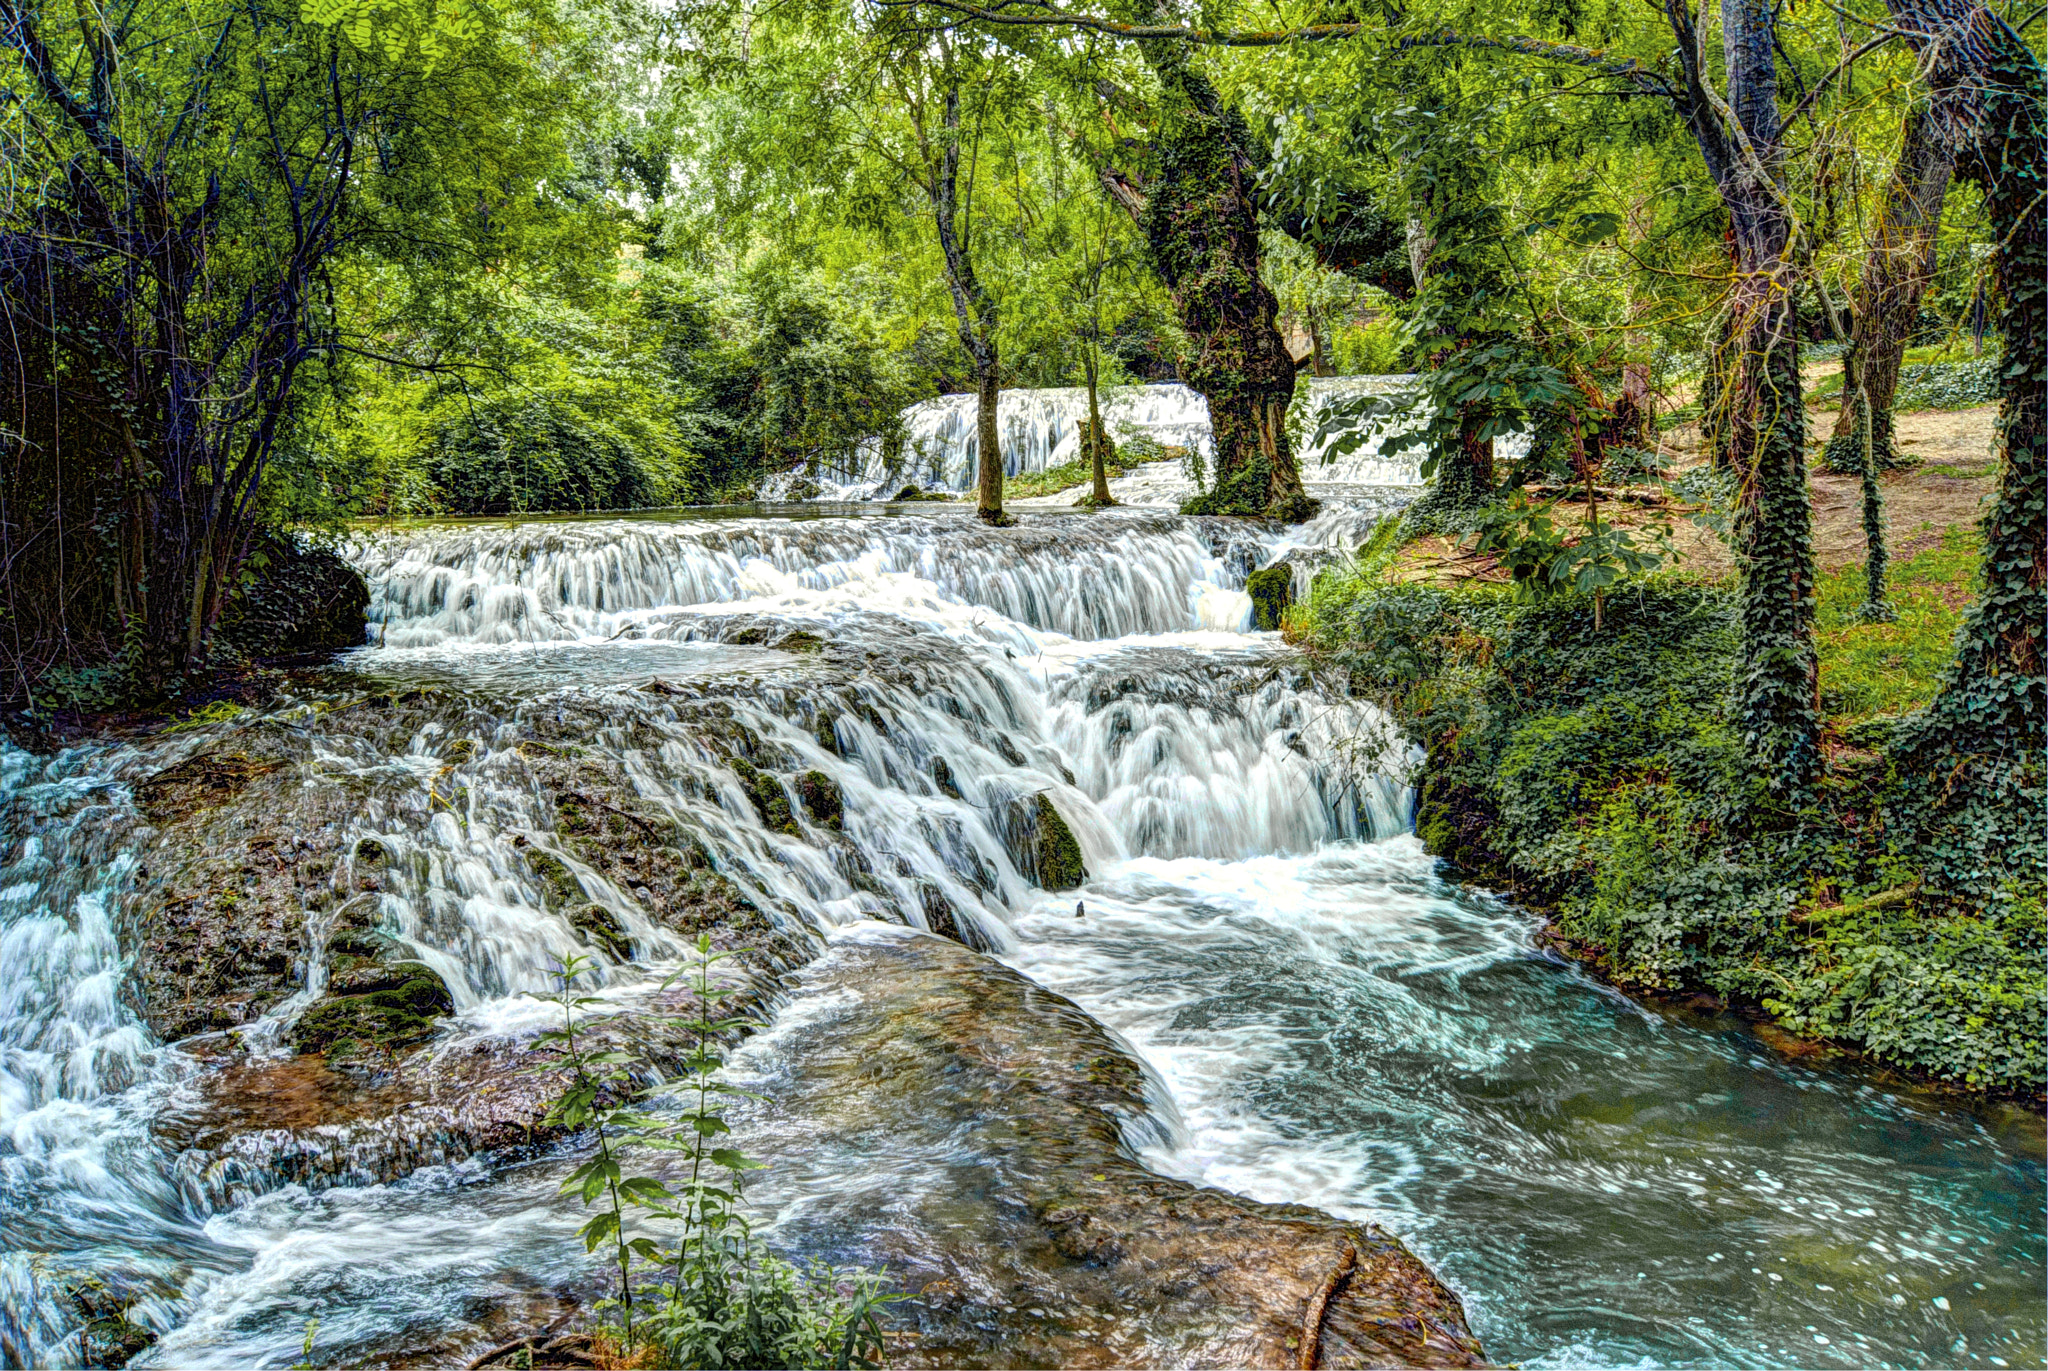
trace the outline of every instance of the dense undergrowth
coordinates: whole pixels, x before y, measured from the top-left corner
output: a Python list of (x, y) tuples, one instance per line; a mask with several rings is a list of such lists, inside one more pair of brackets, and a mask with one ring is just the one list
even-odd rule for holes
[(1353, 564), (1324, 573), (1288, 620), (1291, 635), (1392, 709), (1429, 755), (1419, 780), (1417, 833), (1435, 854), (1548, 910), (1561, 942), (1619, 984), (1654, 991), (1705, 990), (1767, 1011), (1796, 1033), (1848, 1043), (1885, 1062), (1972, 1087), (2033, 1094), (2043, 1087), (2043, 910), (2040, 758), (2020, 802), (2001, 811), (2007, 831), (1978, 847), (1996, 855), (1961, 893), (1941, 879), (1941, 853), (1918, 849), (1906, 808), (1911, 787), (1883, 750), (1895, 722), (1930, 698), (1949, 656), (1975, 556), (1973, 536), (1957, 532), (1897, 566), (1899, 619), (1886, 625), (1856, 622), (1859, 568), (1823, 577), (1818, 616), (1829, 770), (1812, 800), (1795, 811), (1777, 805), (1751, 777), (1730, 711), (1740, 634), (1733, 591), (1667, 574), (1608, 590), (1597, 629), (1592, 598), (1569, 594), (1521, 604), (1501, 585), (1404, 582), (1395, 574), (1396, 538), (1375, 538)]

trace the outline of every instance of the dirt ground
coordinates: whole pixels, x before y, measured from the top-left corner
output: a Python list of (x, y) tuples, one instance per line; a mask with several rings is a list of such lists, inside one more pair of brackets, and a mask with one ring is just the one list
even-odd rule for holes
[[(1996, 404), (1961, 410), (1898, 414), (1894, 427), (1900, 446), (1917, 461), (1913, 467), (1883, 474), (1890, 556), (1896, 561), (1938, 544), (1944, 529), (1974, 524), (1981, 516), (1983, 502), (1996, 488), (1997, 465), (1992, 450)], [(1809, 457), (1816, 560), (1825, 571), (1860, 563), (1865, 552), (1859, 477), (1833, 475), (1818, 465), (1819, 454), (1833, 428), (1834, 410), (1809, 410)], [(1681, 517), (1674, 521), (1673, 543), (1680, 555), (1679, 566), (1716, 579), (1733, 574), (1733, 564), (1726, 544), (1712, 532)], [(1477, 557), (1443, 539), (1429, 538), (1414, 544), (1403, 561), (1418, 575), (1499, 576), (1490, 558)], [(1661, 448), (1674, 472), (1699, 463), (1697, 428), (1689, 425), (1665, 434)], [(1601, 518), (1636, 527), (1651, 518), (1652, 510), (1602, 501)], [(1583, 519), (1583, 502), (1565, 502), (1555, 513), (1561, 525)]]

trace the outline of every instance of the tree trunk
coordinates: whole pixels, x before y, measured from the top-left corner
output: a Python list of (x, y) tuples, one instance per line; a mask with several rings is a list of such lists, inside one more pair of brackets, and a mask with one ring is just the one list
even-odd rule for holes
[(1900, 153), (1887, 187), (1871, 239), (1853, 313), (1853, 332), (1844, 360), (1843, 398), (1825, 460), (1831, 471), (1862, 472), (1864, 442), (1874, 443), (1879, 467), (1899, 465), (1892, 429), (1893, 400), (1903, 356), (1933, 271), (1936, 232), (1953, 167), (1950, 152), (1936, 135), (1934, 114), (1926, 105), (1919, 105), (1906, 118)]
[(2048, 613), (2048, 424), (2044, 424), (2044, 390), (2048, 390), (2048, 227), (2042, 201), (2045, 81), (2039, 60), (2003, 19), (1968, 0), (1887, 0), (1895, 22), (1928, 62), (1936, 131), (1954, 155), (1956, 171), (1981, 186), (1996, 252), (1994, 263), (2005, 357), (1996, 440), (2001, 472), (1997, 497), (1982, 522), (1981, 594), (1959, 629), (1955, 656), (1929, 708), (1902, 730), (1896, 754), (1901, 772), (1918, 783), (1929, 884), (1976, 908), (2003, 898), (2000, 877), (2040, 878), (2043, 722), (2048, 716), (2048, 682), (2044, 682), (2043, 632)]
[(1167, 113), (1157, 146), (1159, 178), (1146, 189), (1139, 224), (1147, 237), (1152, 263), (1171, 293), (1191, 348), (1182, 365), (1183, 377), (1207, 399), (1216, 456), (1214, 484), (1183, 507), (1187, 513), (1263, 515), (1293, 522), (1309, 517), (1316, 505), (1306, 497), (1283, 422), (1296, 385), (1294, 364), (1276, 325), (1277, 300), (1261, 278), (1256, 191), (1248, 156), (1249, 131), (1239, 111), (1225, 106), (1209, 82), (1191, 68), (1182, 45), (1164, 42), (1142, 45), (1167, 94)]
[(973, 368), (977, 386), (977, 515), (982, 521), (999, 527), (1012, 522), (1002, 509), (1004, 470), (997, 422), (1000, 375), (997, 336), (999, 321), (996, 303), (976, 276), (968, 249), (958, 230), (959, 89), (957, 82), (947, 85), (943, 99), (942, 143), (929, 190), (960, 340)]
[(1089, 503), (1098, 507), (1116, 504), (1107, 484), (1106, 464), (1110, 442), (1100, 415), (1098, 395), (1099, 365), (1092, 339), (1084, 357), (1088, 402), (1088, 428), (1084, 441), (1091, 467), (1092, 487)]
[(977, 368), (977, 437), (978, 459), (977, 486), (977, 515), (985, 521), (998, 524), (1007, 522), (1002, 510), (1002, 500), (1005, 466), (1001, 450), (998, 419), (999, 377), (991, 356), (991, 364), (985, 368)]
[(1799, 368), (1791, 229), (1774, 56), (1776, 11), (1768, 0), (1721, 0), (1727, 99), (1711, 94), (1700, 56), (1705, 51), (1686, 0), (1665, 0), (1686, 84), (1685, 116), (1729, 216), (1734, 282), (1719, 342), (1708, 362), (1715, 392), (1702, 424), (1740, 485), (1734, 548), (1741, 581), (1742, 640), (1736, 706), (1750, 762), (1775, 796), (1795, 805), (1808, 794), (1820, 762), (1817, 658), (1813, 636), (1815, 577), (1811, 538), (1811, 512), (1804, 461), (1805, 419)]

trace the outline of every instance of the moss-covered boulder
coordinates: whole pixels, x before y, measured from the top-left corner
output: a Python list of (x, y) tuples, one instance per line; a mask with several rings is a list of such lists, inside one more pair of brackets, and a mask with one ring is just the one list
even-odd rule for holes
[(1070, 828), (1047, 795), (1040, 793), (1035, 799), (1037, 830), (1034, 847), (1037, 882), (1042, 888), (1055, 891), (1077, 888), (1085, 882), (1087, 874), (1080, 847)]
[(1285, 563), (1264, 568), (1254, 572), (1247, 579), (1246, 590), (1252, 601), (1254, 626), (1261, 631), (1278, 631), (1284, 610), (1295, 602), (1293, 568)]
[(734, 756), (728, 764), (738, 778), (752, 806), (765, 825), (771, 830), (794, 835), (798, 831), (788, 798), (779, 781), (773, 774), (761, 771), (744, 757)]
[(826, 773), (818, 770), (809, 770), (799, 775), (796, 788), (805, 809), (816, 823), (823, 827), (836, 831), (843, 827), (843, 795), (839, 783)]
[(435, 1032), (436, 1021), (453, 1013), (454, 1004), (448, 988), (432, 969), (417, 961), (352, 966), (331, 976), (328, 996), (302, 1014), (291, 1030), (291, 1044), (299, 1053), (322, 1053), (332, 1058), (392, 1055), (423, 1042)]
[(613, 961), (623, 962), (634, 959), (632, 943), (616, 913), (596, 903), (585, 903), (569, 910), (567, 918), (591, 945), (602, 951)]

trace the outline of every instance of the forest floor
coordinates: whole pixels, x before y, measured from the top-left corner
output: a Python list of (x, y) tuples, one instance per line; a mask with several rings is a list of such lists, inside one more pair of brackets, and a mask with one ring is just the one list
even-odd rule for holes
[[(1917, 461), (1913, 466), (1884, 473), (1880, 482), (1885, 497), (1889, 551), (1895, 564), (1941, 544), (1947, 530), (1973, 528), (1981, 516), (1982, 501), (1996, 489), (1997, 463), (1992, 449), (1996, 404), (1962, 410), (1903, 413), (1894, 418), (1899, 445)], [(1823, 572), (1861, 564), (1865, 554), (1860, 478), (1833, 474), (1818, 465), (1818, 455), (1833, 427), (1833, 410), (1809, 411), (1809, 470), (1816, 561)], [(1427, 537), (1409, 545), (1402, 564), (1419, 577), (1506, 579), (1490, 556), (1474, 554), (1451, 538)], [(1731, 577), (1735, 568), (1726, 542), (1710, 529), (1680, 517), (1673, 522), (1672, 539), (1680, 567), (1713, 581)], [(1665, 434), (1660, 447), (1675, 474), (1701, 463), (1697, 425), (1688, 425)], [(1677, 508), (1602, 500), (1602, 520), (1638, 529)], [(1556, 508), (1558, 522), (1569, 527), (1584, 518), (1585, 501), (1567, 499)]]

